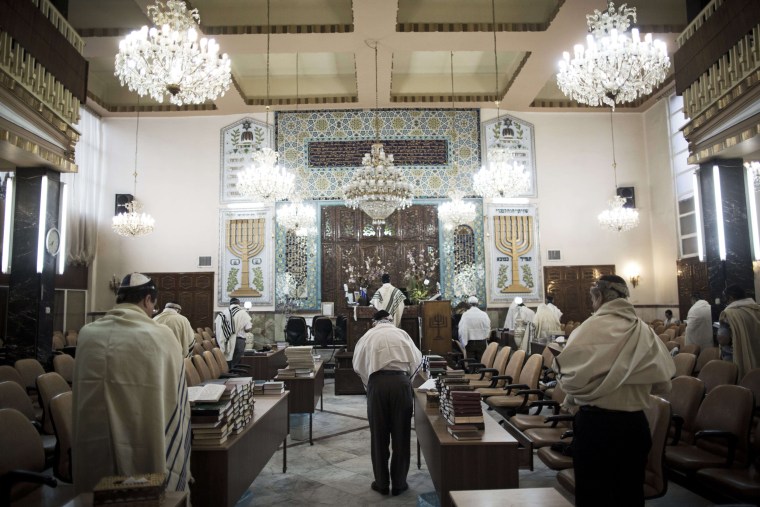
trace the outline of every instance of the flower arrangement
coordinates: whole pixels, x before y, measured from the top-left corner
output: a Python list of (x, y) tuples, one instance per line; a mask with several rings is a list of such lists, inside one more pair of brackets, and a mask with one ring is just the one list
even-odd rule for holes
[[(348, 285), (352, 288), (365, 288), (374, 283), (378, 283), (382, 275), (388, 272), (388, 267), (380, 258), (376, 253), (373, 257), (367, 257), (355, 266), (350, 260), (346, 267), (346, 272), (348, 276)], [(353, 258), (353, 251), (348, 251), (346, 257)]]
[(438, 277), (438, 267), (440, 261), (435, 250), (431, 248), (418, 251), (415, 248), (407, 252), (407, 267), (403, 275), (407, 286), (409, 297), (412, 302), (418, 302), (429, 297), (431, 287), (433, 287)]
[(460, 267), (454, 277), (452, 290), (456, 299), (460, 301), (465, 301), (470, 295), (477, 295), (477, 291), (478, 281), (482, 279), (484, 275), (484, 268), (476, 264), (467, 264)]

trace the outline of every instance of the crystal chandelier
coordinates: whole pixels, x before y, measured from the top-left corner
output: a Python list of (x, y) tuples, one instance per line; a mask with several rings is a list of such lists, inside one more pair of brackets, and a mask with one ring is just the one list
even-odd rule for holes
[(227, 53), (219, 55), (219, 47), (214, 39), (198, 38), (199, 15), (197, 9), (188, 10), (184, 0), (168, 0), (163, 4), (158, 0), (155, 5), (147, 6), (148, 14), (155, 26), (149, 28), (145, 26), (131, 33), (119, 43), (119, 50), (115, 59), (115, 74), (120, 80), (122, 87), (126, 84), (131, 91), (136, 91), (140, 96), (149, 95), (158, 102), (162, 103), (167, 93), (170, 102), (178, 106), (185, 104), (199, 104), (225, 94), (231, 83), (231, 66)]
[[(271, 202), (287, 199), (294, 187), (295, 178), (286, 168), (278, 166), (279, 153), (268, 147), (264, 147), (252, 154), (252, 163), (238, 175), (238, 192), (242, 195), (258, 202)], [(266, 117), (267, 131), (270, 130), (269, 120), (270, 104), (270, 4), (267, 0), (267, 44), (266, 77)]]
[(749, 162), (745, 162), (744, 166), (746, 170), (751, 172), (752, 176), (754, 189), (756, 192), (760, 190), (760, 162), (756, 161), (751, 161)]
[(385, 154), (383, 145), (379, 140), (378, 95), (378, 84), (377, 70), (378, 66), (377, 41), (367, 41), (367, 44), (374, 48), (375, 60), (375, 141), (371, 147), (371, 152), (365, 154), (362, 160), (362, 167), (356, 170), (350, 180), (343, 188), (344, 197), (346, 206), (354, 209), (359, 208), (371, 218), (374, 226), (379, 227), (385, 224), (385, 220), (397, 209), (403, 209), (410, 206), (414, 195), (413, 188), (399, 169), (395, 168), (393, 164), (393, 155)]
[[(616, 193), (608, 202), (609, 208), (598, 215), (598, 220), (601, 227), (614, 232), (625, 232), (631, 230), (639, 225), (639, 212), (634, 208), (628, 208), (624, 207), (627, 200)], [(613, 169), (615, 188), (617, 193), (617, 186), (616, 163), (614, 141), (614, 131), (611, 110), (610, 114), (612, 142), (613, 162)]]
[(452, 230), (458, 226), (472, 223), (476, 216), (476, 208), (474, 203), (470, 202), (465, 202), (459, 194), (455, 194), (451, 196), (451, 200), (440, 204), (438, 207), (438, 217), (443, 222), (445, 230)]
[(659, 40), (652, 40), (651, 34), (646, 34), (642, 42), (638, 29), (634, 28), (627, 34), (632, 22), (636, 22), (636, 9), (622, 5), (616, 9), (613, 2), (608, 2), (607, 12), (595, 10), (593, 15), (586, 15), (589, 32), (585, 48), (582, 44), (575, 45), (573, 58), (568, 52), (564, 52), (557, 76), (558, 86), (565, 95), (581, 103), (593, 106), (608, 105), (614, 108), (616, 104), (631, 102), (640, 97), (650, 94), (655, 87), (662, 83), (670, 66), (665, 43)]
[[(531, 189), (531, 179), (523, 164), (516, 159), (513, 151), (506, 146), (510, 143), (514, 144), (515, 138), (503, 139), (500, 128), (496, 141), (487, 151), (487, 165), (483, 166), (478, 172), (473, 175), (473, 188), (476, 194), (485, 198), (504, 197), (514, 197), (528, 193)], [(496, 38), (495, 0), (492, 0), (493, 46), (495, 73), (495, 103), (497, 110), (497, 126), (500, 122), (499, 77)]]
[(305, 204), (301, 201), (294, 201), (286, 204), (277, 210), (276, 217), (279, 225), (299, 236), (306, 236), (316, 231), (316, 210), (314, 206)]
[[(150, 233), (154, 230), (155, 221), (152, 216), (142, 212), (142, 205), (135, 197), (133, 200), (124, 205), (127, 211), (114, 216), (112, 220), (112, 230), (120, 236), (133, 238), (145, 235)], [(137, 167), (138, 140), (139, 126), (139, 101), (136, 122), (135, 147), (135, 168), (133, 174), (134, 179), (133, 188), (133, 195), (136, 195), (137, 179), (138, 174)]]

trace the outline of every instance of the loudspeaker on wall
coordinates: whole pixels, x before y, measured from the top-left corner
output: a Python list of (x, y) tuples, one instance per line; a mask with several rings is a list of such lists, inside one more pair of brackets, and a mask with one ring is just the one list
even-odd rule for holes
[(617, 187), (617, 195), (624, 198), (627, 201), (624, 205), (625, 208), (635, 208), (635, 192), (634, 187)]
[(126, 213), (127, 211), (125, 205), (133, 200), (133, 194), (115, 194), (115, 216), (121, 213)]

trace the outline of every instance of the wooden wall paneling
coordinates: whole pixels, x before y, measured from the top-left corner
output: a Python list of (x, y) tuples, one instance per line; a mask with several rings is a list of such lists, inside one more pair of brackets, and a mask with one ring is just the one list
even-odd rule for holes
[(214, 272), (202, 272), (198, 273), (145, 273), (156, 282), (158, 289), (158, 302), (155, 309), (161, 311), (167, 301), (177, 301), (182, 307), (182, 314), (187, 317), (193, 328), (213, 327), (213, 306), (214, 302), (213, 285)]
[(544, 266), (545, 294), (554, 296), (554, 303), (563, 313), (562, 322), (575, 321), (582, 321), (591, 315), (592, 310), (589, 290), (594, 281), (603, 275), (616, 273), (614, 265), (593, 265), (589, 266)]

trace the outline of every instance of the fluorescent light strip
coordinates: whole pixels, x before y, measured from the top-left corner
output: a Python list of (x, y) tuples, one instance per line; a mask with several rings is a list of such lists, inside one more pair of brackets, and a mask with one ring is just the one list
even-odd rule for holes
[(721, 261), (726, 260), (726, 249), (724, 225), (720, 176), (720, 171), (719, 166), (715, 165), (713, 167), (713, 184), (715, 197), (716, 215), (718, 234), (718, 238), (719, 256)]
[(756, 198), (755, 193), (753, 172), (750, 167), (745, 167), (745, 189), (747, 197), (747, 201), (750, 234), (752, 243), (753, 259), (754, 261), (760, 260), (760, 237), (758, 234), (758, 222)]
[(702, 214), (701, 196), (698, 171), (694, 171), (692, 175), (694, 195), (697, 239), (698, 245), (698, 257), (700, 261), (704, 261), (704, 246)]
[(41, 180), (40, 199), (37, 252), (37, 273), (42, 273), (43, 269), (45, 245), (46, 219), (47, 207), (48, 179), (47, 175), (44, 175)]
[(10, 273), (11, 255), (11, 247), (13, 231), (13, 211), (15, 198), (14, 185), (15, 179), (14, 174), (10, 173), (6, 180), (6, 192), (4, 214), (4, 223), (2, 243), (2, 273), (6, 274)]
[(68, 184), (61, 182), (61, 199), (59, 213), (59, 221), (60, 243), (57, 261), (58, 265), (58, 274), (63, 274), (65, 269), (66, 262), (67, 220), (68, 196)]

